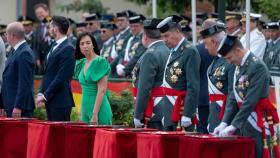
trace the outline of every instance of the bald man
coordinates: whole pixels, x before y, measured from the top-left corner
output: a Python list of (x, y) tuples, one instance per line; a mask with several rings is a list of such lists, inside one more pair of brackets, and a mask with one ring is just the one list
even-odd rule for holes
[(6, 113), (7, 117), (12, 117), (16, 118), (21, 117), (33, 117), (33, 112), (35, 107), (33, 95), (34, 89), (33, 90), (34, 79), (35, 63), (35, 59), (34, 54), (28, 44), (25, 40), (25, 35), (24, 28), (22, 24), (18, 22), (13, 22), (8, 25), (6, 31), (7, 42), (13, 47), (6, 61), (3, 76), (2, 93), (4, 109)]

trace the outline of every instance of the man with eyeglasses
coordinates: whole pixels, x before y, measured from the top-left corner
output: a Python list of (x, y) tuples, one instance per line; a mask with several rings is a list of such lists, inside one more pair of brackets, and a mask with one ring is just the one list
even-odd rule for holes
[(141, 14), (129, 18), (130, 28), (131, 32), (133, 36), (132, 36), (129, 38), (127, 46), (126, 46), (124, 58), (122, 58), (117, 66), (117, 72), (119, 76), (126, 76), (130, 77), (133, 69), (139, 58), (142, 56), (146, 49), (141, 42), (143, 34), (143, 22), (146, 18), (142, 15)]
[(93, 13), (91, 14), (85, 18), (85, 21), (87, 24), (86, 28), (87, 32), (91, 33), (94, 36), (97, 43), (99, 49), (103, 48), (102, 47), (102, 43), (103, 44), (101, 39), (100, 30), (100, 24), (99, 20), (101, 17), (102, 16), (98, 13)]
[(130, 31), (129, 24), (129, 17), (130, 17), (136, 14), (131, 11), (127, 10), (128, 11), (124, 11), (116, 13), (117, 21), (117, 23), (116, 23), (119, 30), (120, 31), (118, 35), (116, 35), (116, 41), (115, 39), (114, 50), (116, 50), (112, 52), (112, 56), (113, 60), (110, 64), (111, 64), (111, 76), (114, 77), (119, 77), (116, 71), (116, 67), (119, 62), (120, 59), (124, 58), (125, 50), (127, 43), (129, 39), (132, 35)]
[(104, 43), (102, 48), (100, 52), (101, 56), (102, 56), (108, 60), (110, 63), (113, 60), (112, 57), (111, 57), (115, 38), (114, 34), (114, 30), (118, 28), (117, 27), (115, 24), (106, 22), (101, 24), (101, 39), (103, 43)]

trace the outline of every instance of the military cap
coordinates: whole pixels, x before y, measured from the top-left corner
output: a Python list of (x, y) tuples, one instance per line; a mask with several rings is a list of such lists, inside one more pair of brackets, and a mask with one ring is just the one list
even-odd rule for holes
[(163, 20), (161, 19), (154, 18), (152, 19), (148, 19), (144, 20), (143, 25), (144, 25), (144, 29), (153, 29), (153, 30), (157, 29), (157, 25)]
[(225, 24), (219, 21), (216, 22), (218, 23), (210, 27), (206, 28), (200, 32), (200, 33), (202, 37), (202, 38), (206, 38), (220, 32), (225, 30), (226, 29)]
[(217, 19), (218, 17), (218, 13), (214, 12), (210, 13), (210, 14), (209, 18), (213, 18)]
[(189, 25), (181, 25), (181, 28), (182, 32), (191, 32), (192, 30)]
[(102, 22), (100, 28), (103, 29), (101, 28), (113, 30), (118, 28), (117, 27), (114, 23), (104, 22), (103, 24)]
[[(262, 15), (261, 14), (251, 13), (250, 14), (250, 20), (259, 20), (259, 17), (260, 19)], [(243, 12), (243, 13), (242, 17), (240, 21), (243, 22), (247, 21), (246, 20), (246, 12)]]
[(132, 11), (128, 10), (125, 11), (117, 12), (116, 15), (117, 18), (122, 17), (127, 17), (128, 18), (133, 16), (137, 14), (136, 13)]
[(173, 15), (171, 16), (170, 16), (161, 21), (157, 26), (157, 28), (161, 31), (159, 32), (163, 33), (167, 31), (172, 28), (174, 28), (178, 23), (179, 25), (179, 22), (183, 20), (183, 18), (177, 15)]
[(24, 25), (29, 25), (34, 23), (35, 21), (35, 20), (27, 16), (20, 16), (18, 19), (18, 21), (22, 23)]
[(136, 15), (129, 18), (129, 22), (130, 24), (137, 23), (141, 23), (146, 19), (145, 16), (144, 16), (141, 14), (137, 15)]
[(205, 12), (199, 12), (196, 14), (196, 18), (201, 19), (202, 19), (202, 21), (206, 20), (208, 17), (207, 13)]
[(267, 22), (266, 29), (279, 29), (279, 22), (269, 22), (268, 24)]
[(241, 20), (242, 16), (242, 14), (238, 12), (232, 11), (226, 11), (226, 15), (225, 20), (235, 19), (240, 20)]
[(100, 22), (114, 22), (115, 20), (115, 16), (112, 14), (104, 14), (102, 15), (100, 20), (102, 21)]
[(238, 38), (239, 37), (235, 36), (228, 35), (224, 37), (219, 46), (217, 50), (218, 54), (223, 55), (221, 56), (226, 56), (230, 51), (231, 50), (238, 39)]
[(85, 22), (80, 22), (76, 23), (76, 26), (77, 28), (82, 27), (86, 27), (87, 23)]
[(86, 21), (99, 20), (101, 17), (102, 16), (98, 13), (93, 13), (89, 15), (85, 18), (85, 22)]

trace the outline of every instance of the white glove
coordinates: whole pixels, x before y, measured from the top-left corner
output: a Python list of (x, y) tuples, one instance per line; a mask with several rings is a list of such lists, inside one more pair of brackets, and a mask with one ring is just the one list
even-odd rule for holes
[(181, 126), (183, 127), (187, 127), (191, 125), (192, 124), (191, 119), (191, 118), (184, 116), (182, 116), (181, 119)]
[(144, 124), (139, 121), (141, 120), (134, 118), (134, 122), (135, 128), (142, 128)]
[(228, 126), (223, 130), (220, 132), (219, 136), (224, 137), (230, 136), (233, 135), (237, 128), (232, 125)]
[(227, 123), (223, 122), (222, 122), (218, 125), (220, 126), (217, 126), (214, 130), (213, 135), (214, 135), (218, 136), (222, 130), (223, 130), (227, 127)]
[(121, 64), (118, 64), (116, 67), (117, 70), (117, 74), (120, 76), (125, 76), (125, 73), (123, 69), (125, 68), (125, 66)]

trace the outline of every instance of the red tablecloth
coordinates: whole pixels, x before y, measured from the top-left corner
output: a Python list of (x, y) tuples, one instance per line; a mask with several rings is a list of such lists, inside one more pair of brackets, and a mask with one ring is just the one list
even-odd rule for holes
[(66, 133), (66, 126), (70, 125), (81, 124), (81, 123), (59, 122), (40, 122), (36, 123), (29, 123), (28, 128), (29, 131), (28, 134), (27, 158), (66, 158), (66, 152), (65, 148), (67, 143), (66, 139), (68, 138)]
[(128, 128), (129, 129), (115, 129), (97, 130), (96, 133), (94, 145), (94, 150), (93, 157), (96, 158), (136, 158), (137, 156), (137, 143), (136, 134), (143, 131), (154, 131), (154, 129), (141, 129), (141, 131), (140, 131), (136, 129), (132, 129)]
[(71, 126), (66, 126), (65, 144), (66, 158), (88, 158), (92, 157), (93, 153), (93, 146), (95, 138), (96, 129), (98, 129), (103, 128), (101, 129), (107, 128), (111, 128), (111, 126), (102, 126), (84, 125), (69, 125)]
[(179, 140), (180, 135), (184, 135), (184, 133), (180, 132), (151, 132), (153, 133), (148, 133), (138, 134), (137, 137), (137, 158), (178, 158), (179, 152)]
[(254, 158), (254, 143), (255, 143), (253, 139), (242, 137), (221, 138), (217, 138), (207, 135), (203, 135), (199, 136), (184, 136), (180, 137), (180, 145), (179, 143), (180, 149), (179, 148), (180, 152), (179, 158)]
[(32, 119), (0, 119), (0, 157), (3, 158), (26, 158), (27, 144), (28, 124), (28, 122), (33, 121)]

